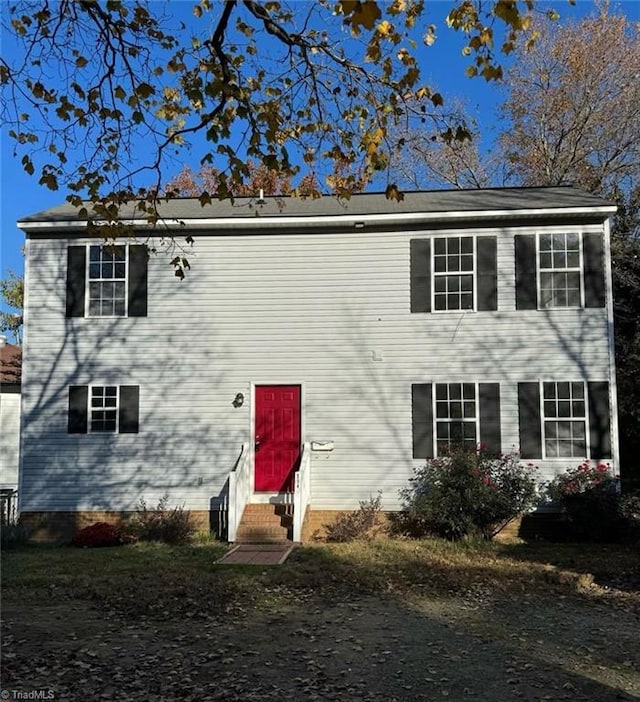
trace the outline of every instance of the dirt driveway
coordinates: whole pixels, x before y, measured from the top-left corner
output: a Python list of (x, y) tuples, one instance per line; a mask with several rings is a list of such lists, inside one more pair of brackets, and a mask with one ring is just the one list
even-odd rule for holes
[(540, 592), (503, 595), (482, 586), (448, 596), (419, 593), (353, 594), (337, 589), (330, 599), (300, 587), (277, 587), (268, 599), (244, 607), (241, 601), (221, 611), (191, 615), (176, 598), (174, 608), (134, 617), (105, 600), (55, 596), (27, 604), (11, 595), (3, 601), (3, 699), (17, 699), (27, 691), (40, 690), (40, 699), (141, 701), (146, 700), (302, 700), (482, 700), (502, 702), (517, 700), (566, 700), (603, 702), (640, 699), (640, 631), (638, 611), (619, 604), (615, 597), (547, 596)]

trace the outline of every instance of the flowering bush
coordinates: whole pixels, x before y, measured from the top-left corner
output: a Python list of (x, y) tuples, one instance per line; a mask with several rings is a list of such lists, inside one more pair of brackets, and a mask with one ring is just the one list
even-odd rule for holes
[(610, 465), (602, 463), (595, 465), (586, 460), (577, 467), (570, 469), (556, 477), (547, 487), (548, 497), (561, 508), (566, 520), (567, 538), (580, 541), (613, 542), (623, 539), (628, 531), (628, 524), (622, 512), (618, 481), (612, 472)]
[(600, 463), (597, 465), (592, 465), (589, 461), (585, 460), (582, 464), (561, 474), (549, 483), (547, 490), (550, 498), (555, 502), (561, 502), (565, 497), (582, 494), (598, 486), (606, 485), (615, 479), (609, 464)]
[(401, 497), (406, 508), (400, 522), (411, 526), (406, 530), (413, 535), (433, 534), (454, 540), (470, 535), (491, 539), (514, 517), (533, 508), (537, 502), (537, 483), (533, 464), (522, 465), (516, 453), (494, 458), (487, 456), (481, 448), (477, 450), (455, 445), (442, 457), (427, 460), (426, 464), (415, 471), (409, 487), (401, 491)]
[(70, 545), (77, 547), (105, 547), (121, 545), (123, 541), (122, 537), (118, 528), (112, 524), (104, 522), (97, 522), (78, 531), (74, 536)]

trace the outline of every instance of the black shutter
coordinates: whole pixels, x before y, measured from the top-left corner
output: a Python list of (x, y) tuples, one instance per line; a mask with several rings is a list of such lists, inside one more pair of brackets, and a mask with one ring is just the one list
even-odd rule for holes
[(516, 296), (516, 309), (537, 309), (537, 282), (536, 239), (535, 235), (515, 235), (515, 274)]
[(120, 386), (119, 428), (119, 433), (138, 433), (139, 429), (139, 386)]
[(413, 454), (413, 458), (426, 458), (434, 456), (433, 426), (432, 384), (412, 384), (412, 420)]
[(502, 450), (501, 441), (500, 393), (500, 387), (499, 383), (479, 383), (479, 408), (480, 430), (480, 443), (484, 445), (486, 452), (490, 455), (500, 455)]
[(69, 246), (67, 252), (66, 304), (66, 317), (68, 318), (85, 316), (85, 296), (86, 274), (86, 246)]
[(597, 460), (611, 458), (610, 412), (609, 395), (609, 382), (588, 382), (589, 423), (590, 443), (590, 457)]
[(520, 454), (522, 458), (533, 459), (542, 459), (542, 432), (540, 410), (540, 388), (538, 382), (523, 382), (518, 384), (519, 426), (520, 448)]
[(584, 278), (585, 300), (585, 306), (589, 308), (600, 308), (605, 306), (605, 285), (604, 262), (603, 236), (600, 234), (583, 234), (583, 243)]
[(147, 317), (147, 273), (149, 253), (146, 245), (129, 245), (129, 279), (128, 302), (128, 317)]
[(410, 243), (410, 296), (411, 312), (431, 312), (431, 243), (429, 239), (412, 239)]
[(478, 296), (477, 309), (481, 311), (497, 310), (497, 238), (494, 236), (481, 236), (477, 238), (476, 250), (477, 252), (477, 292)]
[(88, 386), (69, 386), (68, 431), (69, 434), (87, 433), (88, 421)]

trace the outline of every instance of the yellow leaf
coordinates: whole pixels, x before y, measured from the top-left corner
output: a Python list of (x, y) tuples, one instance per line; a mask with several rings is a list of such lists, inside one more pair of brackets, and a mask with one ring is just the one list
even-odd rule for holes
[(385, 20), (378, 25), (376, 29), (377, 33), (383, 36), (388, 36), (390, 32), (394, 29), (392, 24), (389, 21)]

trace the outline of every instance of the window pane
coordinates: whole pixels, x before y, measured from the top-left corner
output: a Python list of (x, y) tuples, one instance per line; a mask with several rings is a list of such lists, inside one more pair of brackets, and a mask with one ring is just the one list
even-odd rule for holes
[(453, 400), (458, 400), (462, 398), (462, 389), (460, 384), (451, 384), (448, 386), (449, 390), (449, 398)]
[(448, 402), (436, 402), (436, 417), (439, 419), (444, 419), (448, 418)]
[(543, 269), (548, 269), (552, 268), (552, 257), (551, 253), (547, 252), (541, 253), (540, 256), (540, 267)]
[(559, 401), (558, 404), (558, 412), (557, 416), (565, 418), (571, 416), (571, 403), (568, 401)]
[(99, 278), (100, 276), (100, 272), (101, 268), (99, 263), (90, 263), (89, 268), (89, 277), (92, 278)]
[(446, 239), (442, 238), (436, 238), (434, 241), (434, 254), (446, 254)]
[(553, 268), (566, 268), (566, 256), (564, 251), (558, 252), (554, 251), (553, 256)]
[(555, 401), (544, 401), (544, 415), (549, 418), (557, 416), (556, 411), (556, 405)]
[(545, 440), (545, 453), (548, 458), (554, 458), (558, 456), (557, 451), (557, 443), (553, 440)]
[(461, 302), (460, 309), (473, 309), (473, 297), (472, 293), (465, 293), (461, 295)]
[(585, 408), (584, 401), (579, 400), (572, 403), (572, 417), (585, 417)]
[(563, 249), (565, 248), (565, 234), (552, 234), (552, 246), (554, 250)]
[(447, 239), (447, 250), (449, 254), (458, 254), (460, 250), (460, 242), (459, 238), (455, 237), (451, 237)]
[(551, 236), (549, 235), (541, 235), (540, 238), (540, 250), (543, 251), (549, 251), (551, 248)]
[(567, 267), (572, 268), (578, 268), (580, 265), (580, 259), (579, 252), (575, 251), (571, 251), (567, 253), (566, 262)]
[(446, 256), (434, 256), (434, 269), (436, 273), (442, 273), (446, 272)]
[(545, 422), (545, 434), (547, 439), (557, 439), (557, 426), (556, 422)]
[(447, 310), (447, 304), (446, 296), (442, 295), (437, 295), (434, 301), (436, 310), (439, 311)]
[(566, 245), (567, 249), (578, 251), (579, 249), (579, 235), (576, 233), (571, 233), (566, 235)]
[(457, 272), (461, 269), (459, 265), (460, 261), (459, 257), (456, 255), (448, 255), (447, 258), (447, 272)]
[(446, 292), (446, 284), (447, 278), (443, 276), (435, 277), (434, 284), (434, 288), (436, 293), (441, 293)]
[(473, 276), (466, 275), (464, 276), (460, 276), (460, 290), (467, 292), (472, 292), (473, 288)]
[(101, 277), (106, 279), (113, 277), (113, 266), (111, 263), (107, 263), (103, 262), (101, 268)]
[(450, 417), (453, 419), (461, 419), (463, 415), (462, 412), (462, 403), (458, 401), (450, 403)]
[(116, 263), (114, 267), (114, 277), (124, 279), (125, 277), (125, 263)]
[(438, 422), (436, 426), (436, 432), (438, 440), (448, 440), (449, 435), (448, 432), (449, 427), (448, 423)]
[(473, 254), (473, 237), (463, 237), (461, 240), (461, 253), (466, 254)]
[(465, 255), (461, 257), (461, 271), (473, 271), (473, 256), (469, 255)]
[(455, 310), (460, 309), (460, 300), (458, 295), (454, 294), (448, 294), (446, 300), (447, 298), (447, 310)]
[(464, 418), (467, 419), (475, 418), (475, 402), (464, 402)]
[(436, 399), (439, 400), (446, 400), (448, 396), (447, 391), (447, 385), (443, 384), (436, 384)]
[(460, 287), (460, 278), (457, 276), (447, 276), (448, 292), (455, 292), (459, 291)]
[(570, 394), (570, 384), (567, 382), (560, 382), (556, 384), (556, 391), (558, 399), (570, 399), (571, 395)]

